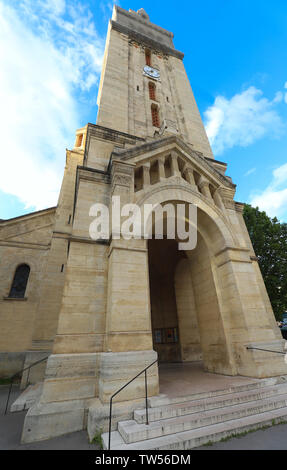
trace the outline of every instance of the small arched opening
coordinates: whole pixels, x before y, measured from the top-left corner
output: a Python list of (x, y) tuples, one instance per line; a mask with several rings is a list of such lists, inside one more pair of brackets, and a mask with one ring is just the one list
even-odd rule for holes
[(20, 264), (16, 269), (13, 280), (10, 290), (9, 295), (10, 298), (24, 298), (27, 286), (29, 276), (30, 272), (30, 267), (26, 264)]

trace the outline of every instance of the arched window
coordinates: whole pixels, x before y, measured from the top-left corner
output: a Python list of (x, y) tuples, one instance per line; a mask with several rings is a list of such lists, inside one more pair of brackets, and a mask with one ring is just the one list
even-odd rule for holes
[(151, 53), (149, 49), (145, 49), (145, 55), (146, 65), (151, 66)]
[(156, 100), (155, 91), (155, 84), (151, 82), (149, 82), (149, 95), (150, 99), (154, 101)]
[(26, 264), (22, 264), (17, 267), (12, 284), (9, 295), (9, 297), (16, 298), (24, 298), (30, 271), (30, 267)]
[(153, 126), (158, 127), (160, 127), (159, 120), (159, 111), (157, 106), (153, 105), (151, 106), (152, 122)]

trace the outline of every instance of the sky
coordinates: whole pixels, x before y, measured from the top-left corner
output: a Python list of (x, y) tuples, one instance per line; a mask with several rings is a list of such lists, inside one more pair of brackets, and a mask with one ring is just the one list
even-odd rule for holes
[[(271, 216), (287, 223), (287, 0), (206, 0), (202, 2), (191, 0), (178, 2), (176, 9), (174, 1), (120, 0), (117, 4), (126, 9), (137, 10), (144, 7), (153, 23), (173, 32), (175, 48), (185, 53), (184, 64), (216, 159), (228, 163), (227, 173), (237, 186), (235, 200), (257, 206)], [(56, 205), (65, 166), (65, 149), (74, 147), (75, 130), (89, 123), (96, 123), (97, 111), (96, 101), (108, 22), (112, 14), (113, 0), (0, 0), (0, 219), (10, 218)]]

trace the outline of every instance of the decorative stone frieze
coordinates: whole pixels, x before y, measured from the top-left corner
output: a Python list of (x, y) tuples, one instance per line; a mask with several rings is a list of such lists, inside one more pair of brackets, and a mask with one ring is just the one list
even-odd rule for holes
[(134, 183), (134, 170), (135, 164), (129, 163), (124, 163), (120, 161), (114, 160), (112, 162), (111, 177), (112, 191), (113, 195), (116, 191), (117, 193), (117, 188), (121, 187), (129, 191), (133, 191)]

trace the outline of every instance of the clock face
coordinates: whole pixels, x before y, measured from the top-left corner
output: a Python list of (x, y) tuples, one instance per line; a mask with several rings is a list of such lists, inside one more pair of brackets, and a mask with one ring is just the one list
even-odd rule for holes
[(159, 79), (160, 77), (160, 72), (157, 70), (149, 66), (145, 66), (144, 69), (144, 74), (149, 76), (155, 79)]

